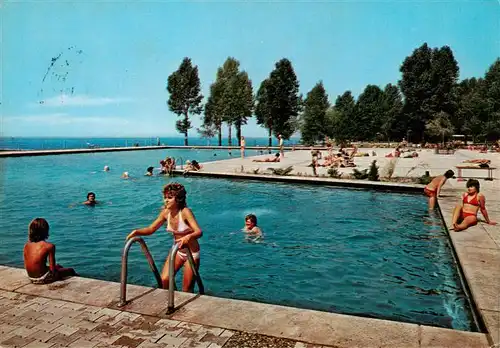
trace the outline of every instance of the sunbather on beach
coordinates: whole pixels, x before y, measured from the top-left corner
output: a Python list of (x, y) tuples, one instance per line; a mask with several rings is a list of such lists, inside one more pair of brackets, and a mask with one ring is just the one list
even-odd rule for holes
[(434, 209), (436, 203), (442, 187), (446, 182), (446, 181), (454, 176), (454, 172), (452, 170), (448, 170), (443, 175), (435, 176), (429, 184), (428, 183), (424, 189), (424, 193), (430, 198), (428, 204), (430, 209)]
[(274, 159), (273, 157), (269, 158), (261, 159), (256, 159), (252, 161), (254, 162), (280, 162), (280, 153), (276, 153)]
[[(44, 218), (35, 218), (29, 225), (28, 242), (25, 244), (23, 253), (24, 257), (24, 265), (27, 272), (28, 276), (32, 283), (37, 284), (47, 284), (66, 277), (77, 275), (73, 268), (64, 268), (56, 263), (55, 254), (55, 245), (46, 241), (49, 236), (49, 224)], [(47, 267), (47, 258), (50, 264)]]
[(477, 216), (478, 211), (480, 210), (486, 222), (491, 225), (496, 225), (496, 222), (490, 220), (485, 205), (486, 201), (484, 195), (480, 191), (480, 185), (478, 180), (474, 179), (469, 179), (466, 184), (467, 188), (467, 192), (462, 195), (460, 202), (454, 209), (452, 221), (453, 229), (456, 232), (464, 230), (471, 226), (476, 225), (478, 221)]

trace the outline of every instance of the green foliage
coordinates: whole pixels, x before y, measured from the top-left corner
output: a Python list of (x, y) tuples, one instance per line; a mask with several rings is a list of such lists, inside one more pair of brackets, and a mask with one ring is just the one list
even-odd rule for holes
[(326, 113), (330, 106), (327, 94), (322, 82), (320, 80), (308, 94), (304, 102), (304, 111), (302, 117), (301, 131), (302, 137), (302, 142), (306, 144), (314, 144), (315, 142), (324, 140), (326, 133), (325, 134)]
[(354, 117), (355, 113), (355, 106), (356, 106), (354, 98), (352, 95), (351, 91), (347, 91), (342, 95), (337, 97), (333, 110), (333, 114), (330, 114), (330, 117), (334, 119), (334, 123), (332, 126), (332, 132), (329, 136), (336, 139), (338, 143), (352, 138), (356, 133), (356, 125), (351, 121)]
[(183, 116), (183, 119), (176, 122), (176, 127), (179, 132), (185, 134), (185, 145), (188, 145), (188, 130), (192, 127), (189, 118), (189, 114), (201, 114), (203, 109), (202, 102), (203, 97), (201, 94), (200, 81), (198, 75), (198, 70), (197, 66), (192, 66), (191, 60), (192, 59), (185, 57), (180, 65), (178, 70), (174, 72), (168, 77), (167, 90), (170, 95), (168, 101), (169, 110), (173, 112), (179, 116)]
[(426, 123), (426, 133), (436, 138), (441, 139), (443, 143), (446, 137), (452, 135), (454, 130), (452, 125), (448, 114), (444, 112), (440, 112), (432, 119)]
[(339, 169), (335, 168), (329, 168), (327, 172), (328, 175), (332, 178), (340, 178), (342, 177), (342, 173), (337, 170)]
[(219, 101), (222, 114), (222, 119), (228, 124), (228, 143), (232, 146), (232, 140), (231, 129), (232, 125), (236, 125), (238, 141), (240, 143), (241, 131), (241, 126), (247, 123), (247, 118), (252, 116), (254, 104), (252, 85), (247, 73), (239, 70), (240, 62), (234, 58), (230, 57), (224, 63), (222, 67), (218, 70), (216, 83), (220, 85), (221, 95)]
[(290, 167), (282, 168), (268, 168), (272, 173), (274, 175), (285, 176), (291, 173), (292, 169), (293, 171), (293, 166), (288, 166)]
[(355, 179), (359, 179), (363, 180), (368, 178), (368, 169), (360, 170), (354, 168), (352, 174)]
[(351, 121), (356, 127), (356, 129), (353, 133), (353, 138), (357, 140), (374, 140), (379, 132), (384, 121), (384, 93), (378, 86), (372, 85), (368, 85), (358, 99), (356, 105), (356, 109), (352, 118)]
[(430, 183), (432, 181), (433, 177), (425, 174), (418, 178), (417, 182), (420, 184), (426, 185)]
[(379, 168), (376, 164), (377, 160), (373, 160), (369, 168), (368, 176), (368, 180), (375, 181), (379, 181), (379, 174), (378, 170)]
[(271, 134), (278, 136), (280, 133), (285, 139), (289, 139), (296, 130), (297, 120), (298, 115), (301, 110), (301, 98), (298, 93), (299, 91), (299, 84), (291, 62), (284, 58), (279, 61), (275, 64), (275, 68), (270, 74), (268, 78), (262, 82), (257, 94), (255, 112), (257, 119), (257, 123), (268, 129), (269, 133), (269, 146), (273, 145), (272, 144)]
[(403, 105), (402, 97), (399, 88), (396, 86), (391, 84), (387, 84), (384, 89), (383, 110), (383, 119), (380, 128), (380, 134), (382, 134), (385, 140), (402, 138), (406, 131), (404, 114), (402, 113)]
[(407, 128), (411, 129), (416, 140), (423, 139), (425, 130), (426, 123), (431, 120), (433, 116), (442, 111), (454, 116), (457, 105), (457, 100), (454, 86), (457, 82), (459, 70), (458, 65), (449, 46), (444, 46), (440, 48), (432, 49), (425, 43), (404, 60), (400, 70), (402, 74), (402, 78), (399, 82), (400, 87), (405, 99), (403, 111), (407, 118)]

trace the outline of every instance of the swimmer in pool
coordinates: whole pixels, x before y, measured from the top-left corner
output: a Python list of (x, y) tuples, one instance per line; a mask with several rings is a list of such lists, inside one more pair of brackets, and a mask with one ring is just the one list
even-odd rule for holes
[(121, 178), (126, 179), (130, 178), (129, 177), (129, 173), (128, 172), (124, 172), (121, 177)]
[(146, 172), (145, 175), (146, 176), (153, 176), (153, 171), (154, 167), (150, 166), (151, 167), (148, 167)]
[(193, 256), (196, 269), (199, 269), (200, 259), (200, 247), (197, 239), (202, 236), (202, 232), (191, 210), (187, 207), (186, 200), (186, 191), (183, 185), (176, 183), (170, 183), (163, 188), (163, 194), (165, 205), (156, 219), (149, 227), (133, 230), (126, 238), (127, 240), (136, 236), (143, 236), (150, 235), (157, 231), (162, 225), (166, 223), (166, 230), (174, 235), (174, 243), (181, 245), (175, 259), (175, 272), (173, 276), (169, 274), (169, 257), (165, 263), (161, 275), (164, 290), (168, 288), (170, 276), (174, 277), (178, 270), (184, 266), (183, 283), (183, 292), (192, 292), (194, 287), (194, 275), (189, 262), (187, 262), (187, 254), (181, 249), (189, 248)]
[(110, 170), (109, 166), (105, 165), (103, 171), (108, 172)]
[(263, 235), (262, 231), (257, 225), (257, 217), (253, 214), (248, 214), (245, 218), (245, 225), (243, 229), (243, 230), (247, 235), (247, 237), (251, 237), (255, 239), (259, 239), (263, 237)]
[(95, 200), (96, 196), (94, 192), (89, 192), (87, 195), (87, 200), (82, 204), (90, 206), (94, 206), (99, 203)]

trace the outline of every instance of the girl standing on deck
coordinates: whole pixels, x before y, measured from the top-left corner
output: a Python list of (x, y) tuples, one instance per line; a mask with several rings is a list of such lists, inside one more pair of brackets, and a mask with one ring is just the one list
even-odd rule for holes
[(472, 226), (476, 225), (478, 221), (477, 216), (478, 211), (480, 210), (487, 223), (491, 225), (496, 225), (496, 222), (490, 220), (485, 205), (485, 196), (481, 193), (479, 193), (480, 189), (479, 181), (474, 179), (469, 179), (466, 184), (467, 188), (467, 193), (462, 194), (460, 202), (455, 208), (453, 212), (452, 224), (455, 232), (460, 231)]
[(202, 236), (202, 232), (192, 212), (186, 205), (186, 192), (184, 186), (178, 183), (170, 183), (164, 187), (163, 193), (165, 204), (164, 208), (160, 213), (157, 218), (149, 227), (133, 230), (126, 238), (127, 240), (136, 236), (140, 236), (151, 235), (161, 227), (166, 221), (167, 225), (166, 228), (167, 232), (173, 233), (174, 243), (179, 244), (179, 250), (175, 258), (174, 275), (169, 275), (169, 256), (166, 260), (161, 275), (164, 290), (168, 288), (169, 280), (169, 276), (174, 276), (180, 268), (184, 265), (183, 286), (183, 292), (192, 292), (194, 284), (194, 275), (189, 262), (186, 265), (187, 255), (182, 249), (189, 248), (192, 254), (197, 269), (199, 268), (200, 260), (200, 247), (197, 239)]

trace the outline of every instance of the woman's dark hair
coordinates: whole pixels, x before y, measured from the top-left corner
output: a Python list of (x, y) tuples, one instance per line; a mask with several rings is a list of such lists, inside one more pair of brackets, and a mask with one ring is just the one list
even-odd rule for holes
[(187, 206), (186, 201), (186, 191), (183, 185), (179, 183), (173, 182), (175, 183), (170, 183), (164, 186), (163, 191), (163, 195), (165, 196), (169, 196), (174, 197), (178, 207), (181, 210)]
[(250, 214), (246, 215), (245, 220), (246, 222), (246, 220), (250, 220), (253, 224), (257, 225), (257, 217), (253, 214)]
[(445, 177), (448, 178), (448, 179), (453, 177), (455, 173), (454, 172), (453, 170), (447, 170), (444, 174)]
[(147, 168), (147, 172), (153, 173), (153, 171), (154, 167), (151, 166)]
[(280, 155), (279, 151), (278, 153), (275, 154), (275, 157), (279, 157)]
[(95, 197), (96, 196), (94, 192), (89, 192), (87, 195), (87, 199), (92, 195)]
[(469, 179), (466, 184), (467, 189), (468, 188), (471, 187), (475, 187), (477, 192), (480, 192), (480, 184), (478, 180), (474, 179)]
[(41, 218), (35, 218), (29, 225), (29, 233), (28, 237), (30, 242), (37, 242), (42, 241), (47, 239), (49, 235), (49, 225), (48, 223), (45, 219)]

